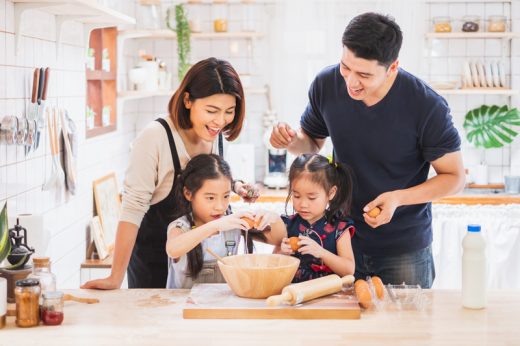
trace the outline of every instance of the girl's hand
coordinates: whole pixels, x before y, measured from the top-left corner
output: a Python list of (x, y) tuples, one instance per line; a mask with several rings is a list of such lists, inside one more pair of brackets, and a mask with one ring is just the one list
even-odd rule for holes
[(258, 210), (255, 212), (255, 216), (254, 220), (256, 225), (259, 225), (255, 228), (260, 231), (266, 231), (270, 230), (270, 226), (276, 222), (280, 220), (280, 216), (276, 213), (264, 210)]
[(321, 258), (325, 250), (322, 246), (312, 239), (308, 237), (300, 235), (299, 238), (300, 239), (299, 243), (300, 247), (297, 251), (304, 255), (308, 254), (313, 256), (317, 258)]
[(256, 185), (247, 183), (243, 183), (239, 181), (235, 181), (235, 192), (247, 203), (253, 203), (256, 201), (260, 194), (259, 188)]
[(243, 219), (241, 219), (242, 216), (246, 216), (252, 219), (254, 218), (252, 214), (247, 212), (241, 212), (243, 213), (238, 213), (227, 215), (215, 220), (208, 222), (216, 231), (228, 231), (238, 229), (244, 230), (248, 230), (249, 226), (247, 222)]
[(284, 238), (283, 238), (281, 243), (280, 246), (280, 252), (281, 254), (290, 255), (294, 254), (294, 253), (289, 243), (289, 239), (286, 237)]

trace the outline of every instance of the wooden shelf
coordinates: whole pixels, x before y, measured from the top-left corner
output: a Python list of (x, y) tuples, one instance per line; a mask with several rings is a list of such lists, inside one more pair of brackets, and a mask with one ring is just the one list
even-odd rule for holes
[[(152, 97), (157, 97), (172, 96), (175, 90), (159, 90), (155, 91), (119, 91), (117, 95), (119, 101), (124, 101), (147, 98)], [(266, 88), (245, 88), (244, 91), (247, 94), (263, 94), (266, 92)]]
[[(165, 29), (161, 30), (137, 30), (131, 29), (129, 30), (121, 30), (118, 34), (118, 38), (122, 40), (129, 39), (149, 38), (156, 39), (175, 39), (177, 34), (173, 31)], [(257, 32), (227, 32), (223, 33), (207, 32), (201, 33), (191, 33), (191, 38), (196, 39), (241, 39), (239, 38), (248, 39), (261, 38), (264, 34)]]
[(37, 10), (46, 12), (56, 16), (56, 36), (57, 40), (56, 45), (57, 52), (61, 42), (61, 29), (64, 22), (71, 21), (77, 21), (84, 24), (85, 47), (89, 45), (88, 40), (90, 35), (90, 31), (96, 28), (108, 27), (123, 24), (135, 24), (135, 18), (126, 15), (102, 5), (93, 0), (13, 0), (15, 12), (15, 33), (16, 37), (15, 44), (15, 49), (17, 53), (20, 47), (19, 42), (21, 38), (21, 32), (24, 12), (30, 10)]
[(426, 37), (429, 39), (491, 39), (511, 39), (515, 38), (520, 37), (520, 34), (516, 32), (476, 32), (472, 33), (460, 32), (451, 32), (449, 33), (426, 33)]
[(470, 89), (433, 89), (438, 93), (442, 95), (503, 95), (508, 96), (520, 94), (520, 90), (516, 89), (496, 88), (472, 88)]
[(86, 79), (89, 80), (116, 80), (116, 72), (114, 71), (107, 72), (107, 71), (100, 70), (96, 70), (92, 71), (93, 70), (87, 70), (86, 73)]

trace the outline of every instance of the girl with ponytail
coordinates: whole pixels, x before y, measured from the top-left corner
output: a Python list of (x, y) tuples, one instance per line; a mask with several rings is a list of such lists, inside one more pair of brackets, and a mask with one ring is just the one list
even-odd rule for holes
[(354, 274), (355, 266), (354, 257), (350, 239), (355, 231), (352, 220), (348, 218), (352, 199), (352, 179), (348, 168), (342, 164), (328, 159), (320, 154), (304, 154), (297, 157), (292, 163), (289, 173), (289, 194), (286, 202), (292, 201), (295, 214), (291, 216), (281, 216), (286, 225), (288, 237), (283, 239), (280, 248), (281, 253), (294, 256), (300, 259), (300, 266), (292, 282), (301, 282), (335, 273), (340, 276)]

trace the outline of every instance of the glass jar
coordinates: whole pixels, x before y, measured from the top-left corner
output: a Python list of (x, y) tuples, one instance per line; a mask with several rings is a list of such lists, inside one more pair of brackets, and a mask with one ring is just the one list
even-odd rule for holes
[(227, 32), (228, 30), (227, 9), (226, 5), (217, 4), (217, 5), (212, 6), (212, 13), (214, 29), (215, 32)]
[(434, 17), (433, 20), (434, 27), (434, 31), (438, 33), (444, 33), (451, 32), (452, 30), (451, 22), (451, 18), (447, 16), (441, 16), (437, 17)]
[(473, 15), (470, 15), (462, 17), (462, 23), (463, 21), (462, 28), (461, 28), (463, 32), (475, 32), (479, 31), (480, 27), (480, 22), (481, 20), (480, 16)]
[(36, 279), (25, 279), (16, 281), (15, 293), (16, 309), (16, 325), (19, 327), (31, 327), (39, 325), (39, 309), (40, 287), (40, 282)]
[(42, 320), (45, 325), (60, 325), (63, 321), (64, 317), (63, 308), (63, 293), (58, 291), (52, 291), (43, 293), (43, 299), (41, 315), (42, 315)]
[(502, 15), (493, 15), (488, 17), (488, 32), (505, 32), (506, 30), (506, 17)]
[[(38, 279), (40, 283), (41, 293), (43, 293), (56, 290), (56, 276), (52, 273), (50, 268), (51, 264), (49, 257), (39, 257), (33, 259), (33, 272), (27, 277), (29, 278)], [(40, 305), (42, 300), (40, 299)]]

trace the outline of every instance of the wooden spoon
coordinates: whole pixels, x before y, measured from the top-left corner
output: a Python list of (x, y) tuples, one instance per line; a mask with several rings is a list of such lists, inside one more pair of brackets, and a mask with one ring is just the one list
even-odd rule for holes
[(222, 257), (221, 257), (215, 253), (209, 248), (207, 248), (206, 251), (212, 255), (214, 257), (223, 263), (225, 263)]
[(63, 300), (66, 301), (74, 301), (82, 303), (92, 304), (95, 303), (99, 303), (99, 299), (95, 298), (83, 298), (74, 296), (70, 294), (64, 294), (63, 296)]

